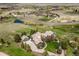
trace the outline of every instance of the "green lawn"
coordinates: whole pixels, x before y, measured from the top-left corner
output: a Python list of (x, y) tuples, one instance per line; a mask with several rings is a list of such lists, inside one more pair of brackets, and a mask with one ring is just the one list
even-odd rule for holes
[(30, 52), (28, 52), (22, 49), (23, 48), (15, 47), (2, 47), (4, 48), (0, 48), (0, 51), (3, 52), (7, 53), (8, 55), (15, 56), (32, 56), (34, 55)]
[(47, 45), (46, 50), (53, 52), (56, 52), (56, 50), (58, 47), (58, 46), (57, 42), (53, 41), (49, 42), (47, 42)]
[[(2, 46), (0, 46), (0, 51), (12, 56), (31, 56), (34, 55), (32, 52), (27, 52), (27, 50), (25, 50), (24, 49), (20, 47), (21, 44), (20, 43), (17, 43), (14, 41), (14, 38), (10, 38), (15, 36), (10, 34), (10, 33), (6, 32), (5, 33), (2, 32), (2, 35), (0, 34), (0, 40), (2, 38), (4, 39), (5, 43)], [(8, 47), (5, 46), (7, 45), (7, 41), (10, 42), (10, 45)], [(1, 44), (1, 41), (0, 41)], [(10, 36), (12, 36), (10, 37)], [(6, 33), (7, 33), (7, 34)]]

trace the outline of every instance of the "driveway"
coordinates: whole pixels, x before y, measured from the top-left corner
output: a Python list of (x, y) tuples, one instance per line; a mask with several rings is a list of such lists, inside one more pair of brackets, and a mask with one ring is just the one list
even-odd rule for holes
[(3, 52), (0, 52), (0, 56), (9, 56), (9, 55)]

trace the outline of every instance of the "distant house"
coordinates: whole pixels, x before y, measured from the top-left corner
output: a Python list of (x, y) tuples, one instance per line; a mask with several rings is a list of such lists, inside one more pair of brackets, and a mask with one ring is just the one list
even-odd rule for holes
[(16, 23), (25, 23), (19, 19), (17, 19), (13, 22)]

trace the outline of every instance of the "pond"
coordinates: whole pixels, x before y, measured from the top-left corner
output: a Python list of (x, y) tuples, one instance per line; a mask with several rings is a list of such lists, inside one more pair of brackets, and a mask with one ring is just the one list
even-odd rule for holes
[(16, 23), (25, 23), (19, 19), (17, 19), (13, 22)]

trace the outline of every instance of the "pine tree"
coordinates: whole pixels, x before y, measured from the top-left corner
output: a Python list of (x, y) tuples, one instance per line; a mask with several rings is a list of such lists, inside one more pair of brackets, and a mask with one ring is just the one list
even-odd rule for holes
[(4, 44), (5, 43), (4, 39), (1, 39), (1, 43)]
[(8, 40), (7, 43), (8, 46), (11, 44)]
[(25, 44), (25, 49), (29, 52), (31, 52), (31, 49), (29, 45)]
[(23, 42), (21, 44), (21, 48), (23, 48), (24, 50), (25, 46)]
[(64, 40), (61, 42), (61, 45), (62, 49), (66, 50), (68, 46), (68, 41)]
[(26, 32), (23, 32), (21, 35), (21, 36), (26, 35)]
[(16, 43), (17, 42), (21, 42), (21, 38), (17, 33), (14, 37)]

